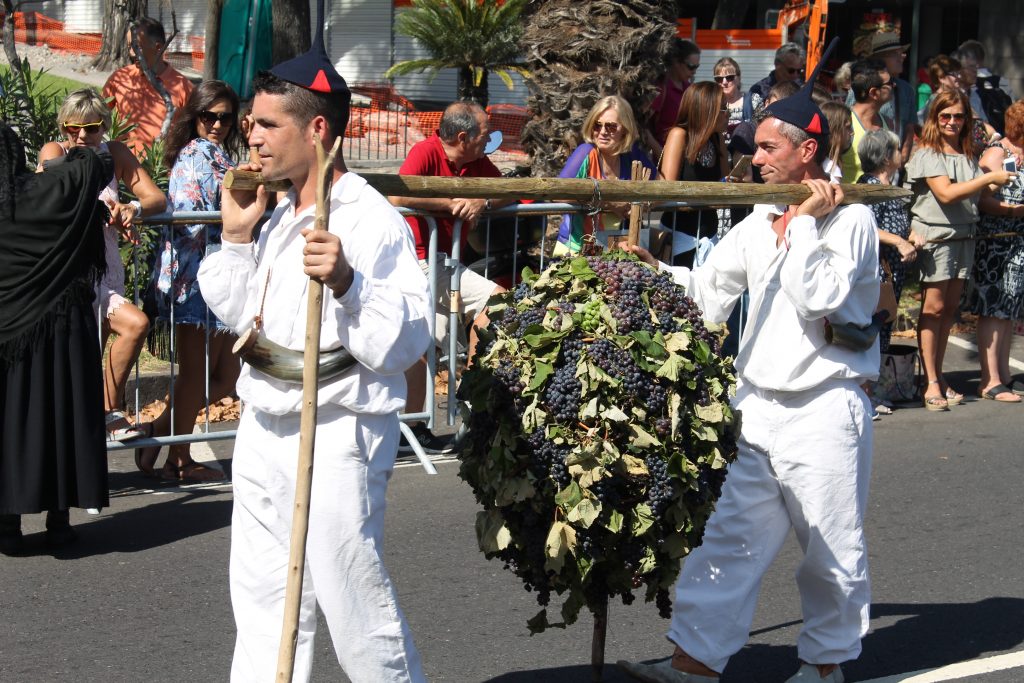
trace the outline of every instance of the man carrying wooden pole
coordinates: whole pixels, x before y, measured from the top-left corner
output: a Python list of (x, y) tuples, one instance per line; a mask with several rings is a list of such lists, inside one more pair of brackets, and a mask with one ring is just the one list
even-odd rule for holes
[[(266, 681), (309, 680), (318, 605), (326, 618), (339, 662), (352, 681), (423, 681), (420, 659), (382, 559), (385, 495), (399, 440), (398, 412), (405, 403), (404, 371), (423, 354), (429, 341), (427, 281), (417, 262), (408, 225), (385, 198), (348, 170), (340, 153), (326, 170), (324, 211), (317, 205), (318, 157), (340, 140), (348, 121), (350, 92), (325, 55), (321, 35), (310, 52), (256, 76), (250, 144), (259, 148), (259, 161), (241, 166), (270, 180), (288, 180), (292, 186), (254, 242), (254, 230), (267, 206), (267, 190), (224, 190), (222, 250), (204, 260), (198, 277), (206, 299), (217, 316), (239, 333), (254, 327), (271, 342), (296, 351), (308, 345), (314, 353), (345, 347), (358, 363), (340, 376), (321, 379), (317, 393), (315, 373), (304, 372), (305, 385), (281, 380), (245, 364), (236, 387), (245, 407), (238, 431), (233, 462), (234, 501), (230, 567), (231, 598), (238, 631), (231, 675), (232, 681)], [(286, 585), (302, 588), (295, 621), (289, 621), (291, 594), (286, 601)], [(303, 516), (308, 515), (308, 535), (301, 533)], [(321, 302), (316, 290), (321, 284), (326, 290)], [(301, 493), (308, 484), (307, 508)], [(297, 551), (289, 558), (289, 540)]]

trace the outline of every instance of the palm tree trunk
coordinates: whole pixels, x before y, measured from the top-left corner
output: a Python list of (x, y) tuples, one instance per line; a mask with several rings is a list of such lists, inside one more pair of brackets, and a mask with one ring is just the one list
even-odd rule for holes
[(474, 74), (472, 69), (468, 66), (464, 66), (459, 69), (458, 76), (458, 100), (465, 100), (477, 102), (481, 107), (487, 108), (489, 99), (488, 84), (487, 79), (489, 71), (485, 70), (479, 86), (474, 84)]
[(524, 128), (522, 140), (527, 151), (532, 157), (534, 174), (538, 176), (557, 176), (569, 154), (581, 142), (580, 129), (589, 110), (600, 97), (617, 93), (629, 101), (642, 126), (663, 72), (663, 56), (676, 30), (675, 4), (646, 0), (538, 0), (530, 4), (522, 42), (526, 52), (526, 65), (533, 77), (527, 81), (530, 92), (528, 106), (535, 116)]

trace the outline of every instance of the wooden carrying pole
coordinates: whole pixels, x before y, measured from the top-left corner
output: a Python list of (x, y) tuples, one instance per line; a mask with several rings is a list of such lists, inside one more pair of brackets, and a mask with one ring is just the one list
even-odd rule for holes
[[(303, 367), (303, 391), (300, 422), (299, 451), (289, 555), (284, 615), (279, 652), (276, 682), (289, 683), (292, 679), (296, 649), (312, 483), (317, 408), (319, 355), (323, 293), (323, 283), (311, 277), (308, 290), (306, 331)], [(314, 230), (327, 230), (329, 225), (330, 194), (333, 180), (334, 164), (342, 139), (339, 135), (329, 153), (325, 151), (318, 135), (314, 134), (318, 165)]]
[[(810, 191), (805, 185), (707, 182), (607, 180), (543, 178), (464, 178), (417, 176), (403, 176), (391, 174), (364, 174), (363, 178), (373, 187), (386, 196), (484, 198), (495, 200), (546, 199), (588, 204), (600, 201), (631, 202), (685, 201), (695, 206), (714, 206), (772, 204), (795, 205), (810, 197)], [(910, 199), (911, 193), (907, 190), (889, 185), (843, 184), (844, 204), (873, 203), (897, 199)], [(224, 186), (229, 189), (253, 189), (264, 182), (256, 172), (232, 170), (225, 173)], [(266, 187), (271, 191), (288, 190), (287, 186), (272, 183)]]

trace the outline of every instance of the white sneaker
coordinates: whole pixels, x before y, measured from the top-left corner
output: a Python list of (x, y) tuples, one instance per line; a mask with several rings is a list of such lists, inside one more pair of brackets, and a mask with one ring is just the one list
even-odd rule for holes
[(671, 658), (650, 664), (620, 660), (615, 663), (620, 669), (634, 678), (645, 683), (719, 683), (719, 677), (706, 676), (688, 673), (672, 668), (671, 663)]
[(813, 665), (804, 663), (796, 673), (785, 682), (788, 683), (844, 683), (845, 680), (840, 667), (837, 666), (831, 673), (824, 677), (820, 676), (816, 665)]

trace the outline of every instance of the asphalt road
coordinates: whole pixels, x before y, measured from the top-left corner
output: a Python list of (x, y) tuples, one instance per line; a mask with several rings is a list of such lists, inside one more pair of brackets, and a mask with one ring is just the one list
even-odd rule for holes
[[(223, 681), (228, 677), (234, 633), (227, 588), (227, 562), (231, 498), (228, 487), (160, 487), (134, 472), (129, 451), (110, 455), (112, 506), (97, 517), (73, 510), (81, 541), (56, 557), (43, 551), (41, 515), (26, 516), (24, 525), (35, 552), (26, 557), (0, 559), (0, 682)], [(873, 589), (872, 624), (861, 658), (844, 666), (848, 681), (864, 681), (1024, 650), (1024, 565), (1021, 561), (1024, 523), (1020, 491), (1024, 489), (1023, 406), (974, 400), (941, 415), (917, 407), (900, 410), (876, 424), (876, 444), (868, 531)], [(397, 467), (389, 490), (386, 558), (431, 680), (465, 682), (590, 681), (590, 616), (570, 628), (530, 637), (524, 622), (538, 610), (534, 599), (500, 563), (486, 561), (476, 547), (473, 524), (476, 506), (469, 488), (457, 478), (457, 463), (441, 462), (434, 478), (415, 465)], [(749, 644), (728, 665), (723, 681), (781, 682), (796, 669), (795, 639), (800, 625), (799, 601), (792, 578), (800, 553), (792, 539), (766, 578)], [(606, 658), (657, 659), (670, 653), (655, 606), (638, 602), (631, 606), (612, 605)], [(977, 391), (977, 370), (972, 355), (960, 347), (950, 347), (947, 377), (969, 396)], [(347, 680), (334, 659), (326, 629), (321, 626), (314, 681)], [(1009, 683), (1024, 680), (1024, 667), (986, 674), (976, 673), (955, 680)], [(230, 442), (214, 447), (230, 472)], [(1024, 339), (1016, 338), (1014, 357), (1024, 362)], [(605, 681), (626, 680), (612, 667), (606, 667)]]

